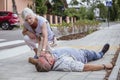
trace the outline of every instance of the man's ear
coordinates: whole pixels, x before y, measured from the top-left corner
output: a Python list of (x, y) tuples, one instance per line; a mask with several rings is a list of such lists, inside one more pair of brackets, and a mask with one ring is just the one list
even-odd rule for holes
[(49, 64), (54, 65), (54, 62), (56, 61), (53, 60), (49, 62), (51, 63)]

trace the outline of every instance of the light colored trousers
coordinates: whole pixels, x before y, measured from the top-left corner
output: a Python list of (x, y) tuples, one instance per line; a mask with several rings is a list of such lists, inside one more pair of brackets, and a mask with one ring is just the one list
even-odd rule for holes
[[(24, 40), (29, 47), (33, 50), (33, 49), (38, 48), (38, 50), (39, 52), (42, 48), (42, 44), (43, 40), (42, 37), (40, 42), (39, 39), (32, 39), (27, 35), (25, 35), (24, 38)], [(56, 39), (55, 37), (54, 42), (52, 41), (49, 42), (48, 40), (47, 50), (50, 51), (51, 51), (52, 47), (54, 47), (55, 44), (56, 46)], [(38, 45), (39, 44), (41, 45)]]

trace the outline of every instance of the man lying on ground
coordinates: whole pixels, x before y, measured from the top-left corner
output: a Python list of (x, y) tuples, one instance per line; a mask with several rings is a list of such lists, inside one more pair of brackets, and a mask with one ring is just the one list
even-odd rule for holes
[(38, 59), (31, 58), (30, 56), (29, 61), (29, 62), (35, 65), (36, 70), (39, 72), (46, 72), (51, 70), (60, 71), (72, 71), (76, 72), (83, 71), (93, 71), (105, 69), (110, 69), (114, 66), (110, 63), (104, 64), (92, 64), (88, 63), (88, 62), (96, 60), (101, 59), (108, 50), (110, 46), (109, 44), (105, 44), (103, 48), (100, 52), (91, 51), (91, 50), (82, 49), (66, 48), (60, 48), (56, 49), (51, 52), (47, 52), (46, 50), (46, 54), (41, 56), (40, 55)]

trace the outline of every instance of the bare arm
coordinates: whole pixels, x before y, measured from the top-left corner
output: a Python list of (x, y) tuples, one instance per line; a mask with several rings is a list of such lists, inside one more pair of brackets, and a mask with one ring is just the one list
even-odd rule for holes
[(36, 35), (28, 30), (24, 27), (22, 33), (23, 35), (27, 35), (32, 39), (36, 39)]
[(24, 35), (25, 35), (29, 32), (28, 31), (24, 26), (22, 33)]
[(110, 69), (114, 66), (110, 63), (108, 64), (103, 64), (105, 65), (101, 64), (85, 64), (84, 67), (83, 71), (94, 71), (101, 70), (107, 68), (105, 69)]
[(27, 29), (24, 27), (22, 33), (24, 35), (28, 35), (29, 37), (29, 34), (33, 33), (31, 32)]
[(35, 59), (31, 57), (28, 58), (30, 59), (28, 59), (31, 64), (36, 65), (38, 61), (38, 59)]
[(48, 42), (48, 35), (47, 30), (46, 23), (43, 23), (42, 28), (42, 34), (43, 38), (42, 49), (46, 49)]

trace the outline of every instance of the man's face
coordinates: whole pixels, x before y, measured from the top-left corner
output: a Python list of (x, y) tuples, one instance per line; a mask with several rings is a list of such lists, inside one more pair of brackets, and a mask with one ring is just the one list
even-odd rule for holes
[(52, 55), (48, 53), (45, 54), (47, 60), (50, 65), (53, 65), (55, 60), (54, 59)]
[(47, 53), (42, 56), (41, 55), (39, 59), (40, 61), (40, 62), (48, 64), (52, 66), (53, 65), (55, 60), (54, 59), (52, 55), (47, 52)]
[(35, 16), (34, 16), (30, 14), (28, 16), (27, 14), (25, 21), (30, 25), (32, 25), (33, 24), (35, 20)]

